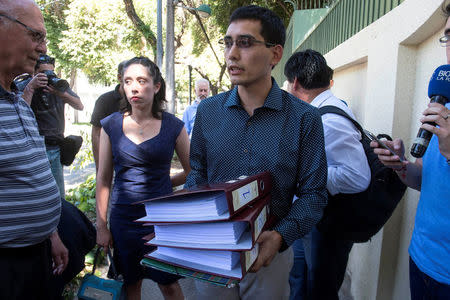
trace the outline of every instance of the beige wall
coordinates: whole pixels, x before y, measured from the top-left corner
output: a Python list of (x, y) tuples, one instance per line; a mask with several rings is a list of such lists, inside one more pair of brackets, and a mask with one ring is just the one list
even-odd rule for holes
[[(421, 113), (429, 102), (427, 95), (428, 81), (436, 66), (446, 63), (445, 48), (439, 47), (438, 38), (442, 36), (445, 21), (440, 10), (443, 0), (407, 0), (392, 11), (325, 55), (329, 64), (335, 69), (333, 92), (336, 96), (346, 100), (363, 126), (377, 133), (386, 133), (403, 138), (408, 150), (417, 132)], [(355, 299), (409, 299), (408, 256), (408, 246), (413, 228), (415, 211), (419, 197), (419, 192), (408, 189), (406, 195), (383, 230), (374, 237), (371, 242), (355, 245), (350, 256), (347, 272), (351, 279), (351, 293)]]
[(367, 71), (367, 61), (362, 61), (361, 63), (354, 65), (348, 67), (340, 70), (336, 70), (334, 74), (334, 85), (332, 89), (333, 93), (342, 99), (346, 101), (351, 108), (356, 117), (360, 120), (363, 118), (364, 108), (366, 97)]

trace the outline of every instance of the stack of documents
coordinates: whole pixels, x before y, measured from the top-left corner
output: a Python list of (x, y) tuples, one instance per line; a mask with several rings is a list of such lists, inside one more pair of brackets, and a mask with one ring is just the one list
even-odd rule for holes
[[(154, 226), (154, 233), (144, 238), (148, 245), (158, 246), (156, 250), (147, 254), (141, 262), (144, 266), (150, 267), (176, 274), (187, 276), (221, 285), (231, 285), (242, 279), (256, 259), (259, 252), (257, 241), (259, 234), (269, 225), (271, 177), (267, 171), (253, 176), (231, 182), (205, 186), (194, 190), (177, 192), (168, 196), (144, 201), (147, 215), (136, 221), (143, 222), (145, 226)], [(213, 276), (224, 277), (217, 280)]]
[(179, 197), (170, 201), (160, 200), (152, 201), (145, 204), (147, 217), (143, 220), (164, 221), (170, 220), (185, 221), (205, 220), (214, 219), (225, 219), (229, 217), (227, 200), (224, 192), (207, 192), (200, 195), (191, 194), (187, 194), (182, 197)]
[(206, 262), (209, 267), (217, 268), (227, 270), (232, 270), (240, 261), (240, 253), (236, 251), (214, 250), (186, 249), (178, 248), (162, 247), (158, 247), (157, 250), (158, 253), (167, 257), (171, 259), (181, 259), (189, 263), (193, 263)]
[(248, 227), (248, 223), (241, 221), (220, 222), (185, 224), (157, 225), (154, 226), (156, 239), (157, 241), (168, 242), (187, 243), (210, 244), (236, 244)]

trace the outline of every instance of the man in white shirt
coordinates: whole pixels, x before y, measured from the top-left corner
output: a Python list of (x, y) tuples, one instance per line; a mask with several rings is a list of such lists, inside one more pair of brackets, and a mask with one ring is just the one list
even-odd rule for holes
[(203, 78), (199, 78), (195, 84), (195, 88), (196, 98), (193, 103), (186, 108), (183, 114), (183, 119), (184, 125), (190, 138), (194, 124), (197, 110), (197, 108), (200, 102), (201, 101), (209, 96), (210, 89), (210, 85), (208, 80)]
[[(297, 240), (294, 244), (294, 266), (290, 276), (291, 292), (291, 299), (301, 299), (306, 296), (306, 284), (308, 287), (308, 299), (338, 299), (338, 292), (344, 277), (349, 253), (353, 244), (351, 241), (338, 240), (331, 236), (326, 235), (314, 228), (312, 232), (302, 240)], [(371, 180), (370, 170), (364, 150), (360, 141), (360, 133), (351, 121), (340, 115), (330, 113), (322, 115), (328, 170), (327, 188), (329, 196), (329, 201), (333, 201), (333, 196), (340, 193), (352, 194), (361, 192), (367, 189)], [(328, 66), (324, 57), (318, 52), (311, 50), (294, 53), (286, 63), (284, 72), (288, 81), (288, 92), (300, 99), (318, 108), (330, 105), (340, 108), (353, 118), (353, 114), (344, 101), (337, 98), (331, 93), (333, 70)], [(303, 275), (306, 270), (302, 267), (302, 257), (306, 259), (306, 263), (308, 267), (308, 283), (307, 285)], [(304, 245), (304, 255), (302, 253)]]

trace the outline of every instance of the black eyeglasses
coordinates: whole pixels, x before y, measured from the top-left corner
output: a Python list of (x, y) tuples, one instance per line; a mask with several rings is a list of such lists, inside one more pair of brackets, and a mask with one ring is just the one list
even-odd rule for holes
[(450, 34), (447, 34), (445, 35), (440, 38), (439, 39), (440, 44), (441, 42), (441, 46), (446, 47), (448, 47), (450, 45), (449, 41), (450, 43)]
[(249, 48), (253, 46), (255, 44), (264, 44), (267, 48), (271, 47), (276, 46), (276, 44), (270, 43), (263, 41), (256, 40), (254, 37), (250, 36), (240, 36), (235, 40), (234, 40), (230, 37), (226, 37), (222, 39), (219, 40), (219, 44), (224, 45), (225, 49), (229, 49), (233, 46), (234, 42), (238, 48)]
[(7, 15), (3, 14), (0, 13), (0, 16), (4, 17), (21, 25), (25, 27), (29, 32), (31, 36), (33, 41), (39, 44), (46, 42), (46, 36), (45, 34), (34, 29), (30, 27), (18, 20), (14, 18)]

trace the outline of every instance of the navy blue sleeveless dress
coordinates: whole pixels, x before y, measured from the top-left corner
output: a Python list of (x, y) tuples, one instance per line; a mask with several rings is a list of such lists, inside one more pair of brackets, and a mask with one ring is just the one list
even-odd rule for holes
[(135, 202), (164, 195), (173, 191), (170, 179), (170, 167), (175, 148), (176, 140), (183, 127), (183, 122), (171, 114), (163, 112), (161, 128), (158, 135), (139, 144), (136, 144), (126, 137), (123, 131), (123, 114), (117, 112), (101, 120), (102, 127), (108, 135), (111, 143), (115, 176), (113, 189), (110, 199), (111, 204), (110, 221), (110, 228), (113, 239), (114, 253), (114, 259), (119, 273), (123, 274), (125, 283), (132, 284), (141, 279), (148, 278), (160, 284), (166, 285), (175, 282), (180, 277), (149, 268), (143, 268), (139, 263), (145, 254), (152, 251), (153, 247), (145, 246), (142, 237), (153, 232), (153, 227), (134, 222), (136, 220), (146, 215), (144, 205), (131, 205)]

